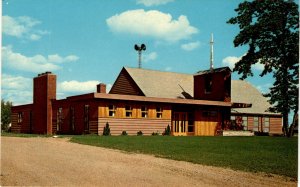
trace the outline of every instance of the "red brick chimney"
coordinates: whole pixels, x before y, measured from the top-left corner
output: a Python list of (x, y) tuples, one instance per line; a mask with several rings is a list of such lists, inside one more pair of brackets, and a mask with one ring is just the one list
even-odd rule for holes
[(56, 75), (55, 75), (50, 72), (44, 72), (46, 73), (38, 74), (38, 76), (33, 79), (33, 129), (33, 133), (42, 134), (52, 134), (52, 104), (51, 100), (56, 99)]
[(97, 93), (106, 93), (106, 84), (102, 83), (101, 83), (97, 85)]

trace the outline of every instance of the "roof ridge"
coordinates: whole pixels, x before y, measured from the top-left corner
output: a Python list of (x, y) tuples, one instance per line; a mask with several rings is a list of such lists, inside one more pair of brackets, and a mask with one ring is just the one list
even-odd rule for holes
[(128, 67), (124, 67), (126, 70), (129, 69), (139, 70), (144, 71), (150, 71), (154, 72), (167, 73), (177, 74), (186, 75), (191, 75), (191, 76), (194, 74), (185, 73), (173, 72), (169, 71), (155, 70), (151, 69), (139, 68)]

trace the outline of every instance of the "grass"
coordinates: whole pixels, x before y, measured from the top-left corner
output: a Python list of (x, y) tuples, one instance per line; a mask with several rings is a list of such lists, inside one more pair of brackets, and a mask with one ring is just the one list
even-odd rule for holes
[(73, 136), (71, 141), (77, 143), (122, 150), (129, 152), (148, 154), (170, 159), (186, 161), (199, 164), (221, 167), (230, 168), (235, 170), (239, 170), (253, 172), (263, 172), (271, 174), (276, 174), (286, 176), (297, 179), (297, 161), (298, 163), (297, 146), (298, 141), (297, 137), (290, 138), (280, 137), (189, 137), (155, 136)]
[(28, 134), (18, 133), (4, 132), (5, 131), (1, 132), (1, 136), (12, 137), (22, 137), (26, 138), (39, 137), (52, 137), (52, 135), (35, 134)]

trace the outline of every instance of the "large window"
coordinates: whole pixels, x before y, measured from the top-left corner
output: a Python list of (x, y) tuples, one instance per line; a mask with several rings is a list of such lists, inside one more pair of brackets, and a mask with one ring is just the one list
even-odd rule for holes
[(243, 130), (248, 130), (248, 117), (247, 116), (243, 116), (242, 118), (242, 122)]
[(253, 131), (258, 131), (259, 122), (259, 118), (258, 117), (254, 117), (253, 127)]
[(85, 131), (89, 131), (89, 105), (85, 105), (84, 108), (84, 129)]
[(125, 106), (125, 111), (126, 117), (132, 117), (132, 107), (128, 105)]
[(156, 117), (158, 118), (162, 118), (162, 115), (163, 111), (162, 107), (156, 107)]
[(188, 132), (194, 132), (194, 114), (190, 112), (189, 114), (188, 112)]
[(71, 131), (74, 131), (75, 129), (75, 111), (74, 107), (70, 107), (70, 127)]
[(141, 109), (141, 117), (143, 118), (147, 118), (148, 116), (148, 110), (147, 106), (142, 106)]
[(111, 104), (110, 106), (109, 104), (109, 117), (115, 117), (116, 113), (116, 106)]
[(57, 127), (56, 131), (60, 131), (61, 129), (61, 128), (63, 121), (63, 112), (61, 111), (63, 111), (61, 107), (59, 109), (58, 107), (57, 114)]
[(18, 115), (17, 123), (21, 123), (23, 120), (23, 116), (22, 112), (19, 112)]
[(263, 131), (265, 132), (269, 132), (270, 120), (270, 118), (268, 117), (264, 117), (264, 127)]

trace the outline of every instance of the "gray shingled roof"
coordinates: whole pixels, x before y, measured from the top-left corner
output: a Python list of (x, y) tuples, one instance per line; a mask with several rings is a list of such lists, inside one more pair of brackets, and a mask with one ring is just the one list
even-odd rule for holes
[[(187, 74), (150, 70), (134, 68), (130, 68), (126, 67), (126, 70), (130, 75), (139, 87), (147, 97), (175, 98), (186, 98), (186, 95), (193, 97), (193, 74)], [(241, 103), (251, 103), (253, 107), (249, 108), (244, 108), (232, 109), (232, 113), (240, 113), (263, 114), (275, 114), (266, 111), (270, 106), (266, 99), (254, 86), (249, 83), (245, 81), (237, 80), (231, 80), (231, 96), (232, 102)], [(183, 89), (187, 93), (183, 94)]]
[(184, 95), (180, 94), (183, 92), (182, 88), (189, 94), (193, 95), (193, 76), (189, 74), (185, 74), (169, 72), (166, 72), (151, 70), (132, 68), (125, 68), (142, 91), (146, 96), (150, 97), (173, 98), (184, 98)]

